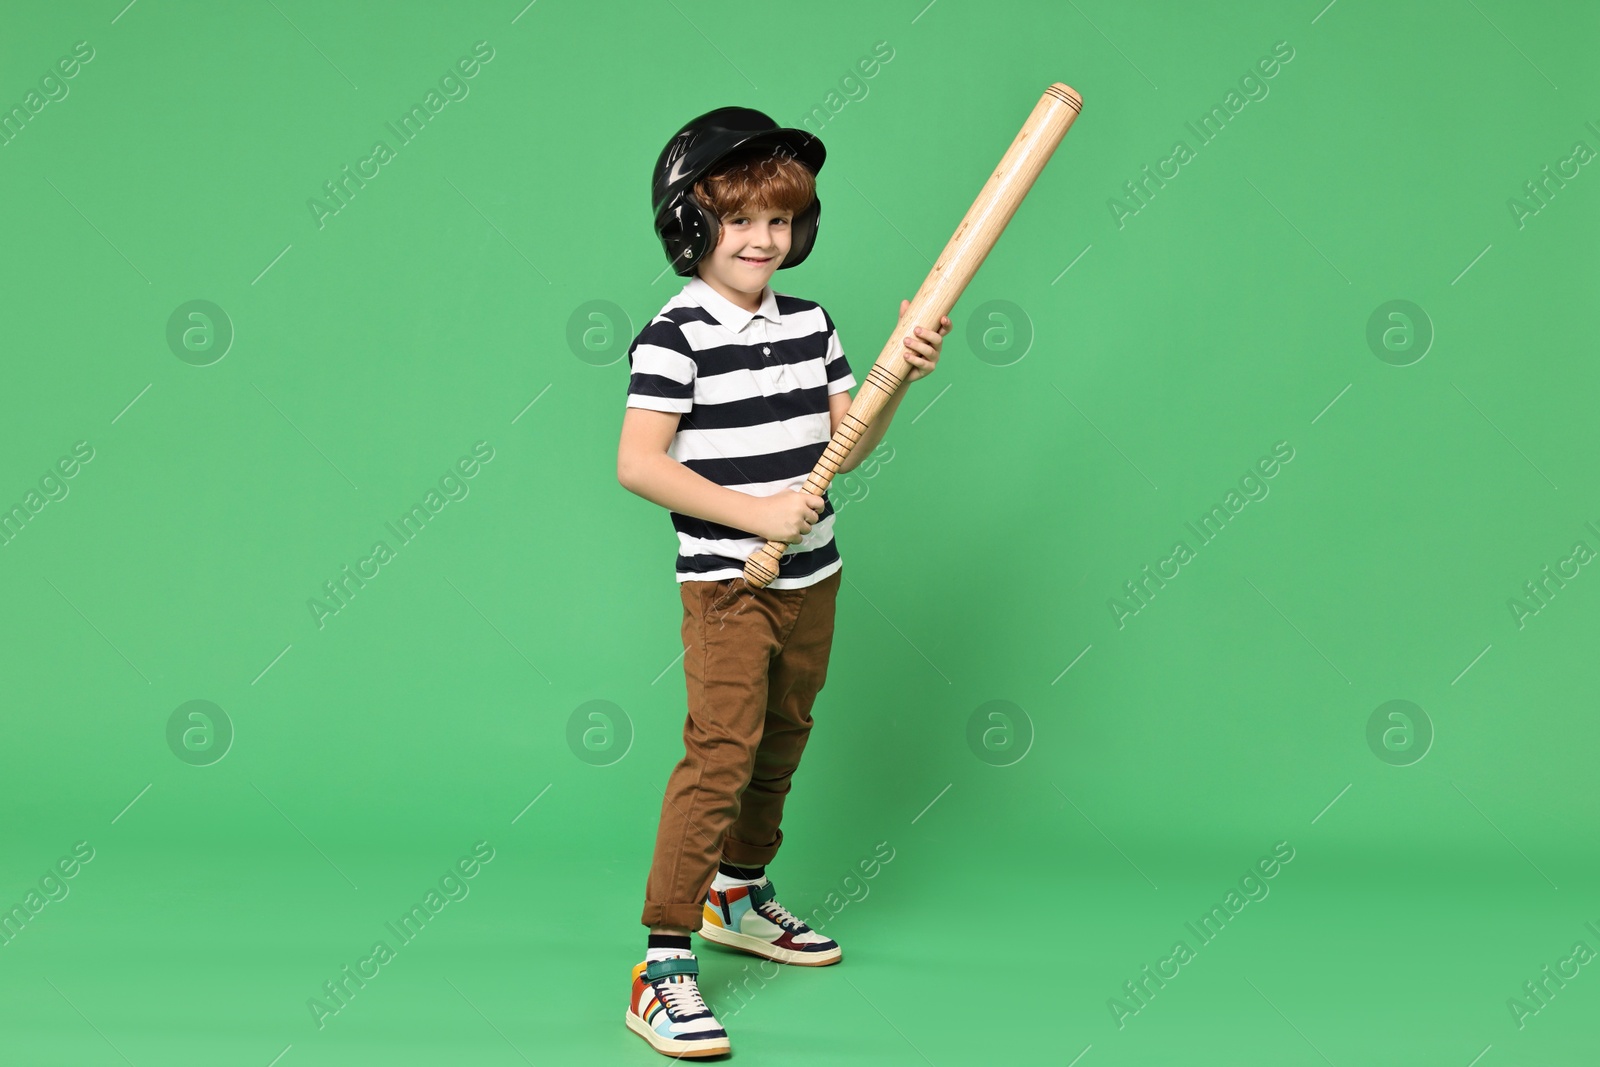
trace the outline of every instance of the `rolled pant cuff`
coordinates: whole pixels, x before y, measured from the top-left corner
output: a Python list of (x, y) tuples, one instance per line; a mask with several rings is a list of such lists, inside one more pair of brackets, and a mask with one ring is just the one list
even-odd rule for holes
[(685, 929), (691, 931), (698, 931), (702, 925), (704, 901), (692, 904), (676, 903), (665, 904), (652, 902), (647, 903), (642, 914), (641, 923), (648, 927), (672, 927)]
[(777, 838), (772, 844), (764, 846), (751, 845), (733, 838), (730, 834), (725, 837), (721, 852), (721, 860), (740, 867), (764, 867), (774, 859), (782, 843), (782, 833), (779, 829)]

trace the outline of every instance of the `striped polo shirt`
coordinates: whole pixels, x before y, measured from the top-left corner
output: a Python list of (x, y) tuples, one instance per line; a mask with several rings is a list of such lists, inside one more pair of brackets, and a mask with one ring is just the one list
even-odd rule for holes
[[(819, 304), (765, 288), (755, 313), (736, 306), (697, 275), (641, 330), (630, 347), (627, 405), (682, 414), (667, 453), (691, 470), (722, 486), (756, 497), (801, 487), (832, 439), (828, 397), (857, 384), (831, 319)], [(740, 577), (746, 560), (766, 542), (760, 535), (669, 510), (678, 539), (677, 582)], [(826, 492), (822, 516), (799, 543), (786, 546), (770, 589), (793, 589), (811, 585), (839, 570), (842, 561), (833, 537), (834, 511)]]

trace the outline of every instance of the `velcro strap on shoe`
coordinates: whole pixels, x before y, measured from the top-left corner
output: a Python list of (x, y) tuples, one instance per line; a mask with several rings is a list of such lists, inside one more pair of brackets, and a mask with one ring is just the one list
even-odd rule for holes
[(678, 974), (698, 975), (698, 960), (693, 957), (670, 957), (670, 958), (648, 962), (645, 971), (646, 981), (652, 981)]
[(755, 884), (748, 886), (748, 897), (753, 907), (762, 904), (775, 898), (775, 888), (770, 879), (764, 884)]

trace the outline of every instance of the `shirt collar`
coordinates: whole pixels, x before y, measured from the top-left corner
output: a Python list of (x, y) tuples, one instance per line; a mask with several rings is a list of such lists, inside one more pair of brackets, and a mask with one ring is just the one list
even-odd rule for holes
[(683, 290), (684, 294), (709, 312), (718, 323), (733, 332), (738, 333), (758, 314), (773, 323), (782, 323), (775, 296), (770, 284), (765, 286), (760, 306), (754, 313), (732, 303), (697, 275), (690, 279)]

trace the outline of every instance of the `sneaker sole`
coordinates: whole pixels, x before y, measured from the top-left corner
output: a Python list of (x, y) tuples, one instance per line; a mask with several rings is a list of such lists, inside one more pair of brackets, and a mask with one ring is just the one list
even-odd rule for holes
[(842, 957), (842, 950), (837, 946), (831, 950), (816, 952), (804, 952), (777, 947), (759, 938), (734, 931), (705, 921), (699, 931), (701, 937), (719, 944), (778, 962), (807, 966), (823, 966), (838, 962)]
[(730, 1042), (726, 1038), (714, 1040), (693, 1041), (665, 1038), (646, 1025), (631, 1009), (626, 1012), (627, 1026), (661, 1053), (679, 1058), (702, 1058), (723, 1055), (731, 1051)]

